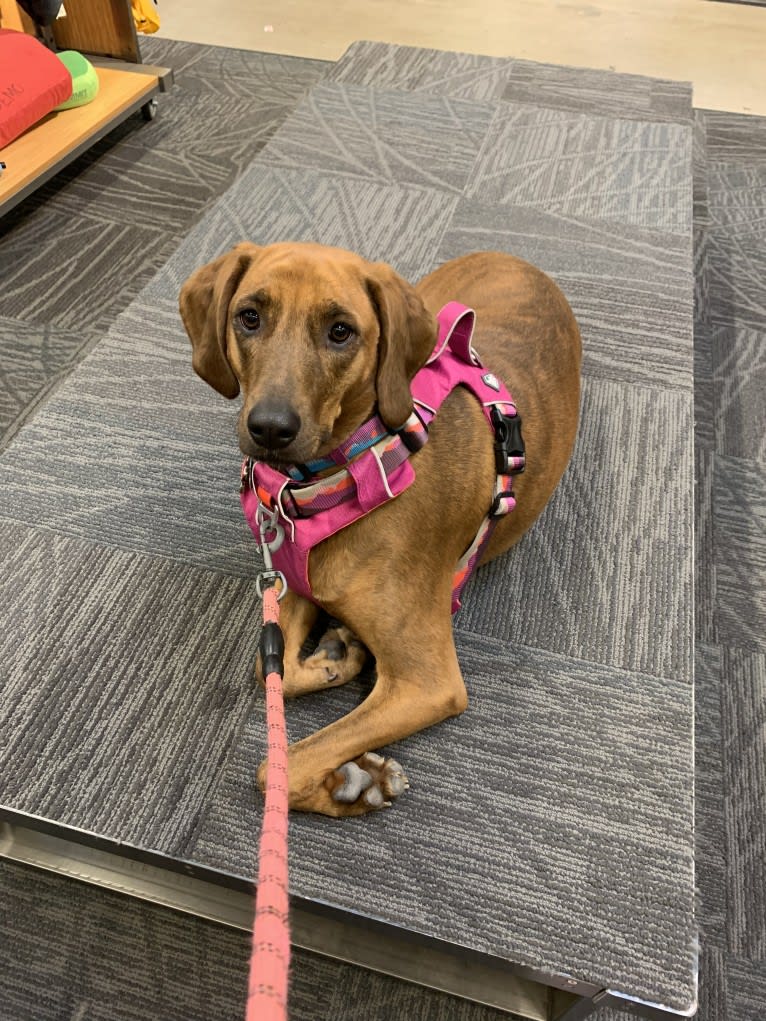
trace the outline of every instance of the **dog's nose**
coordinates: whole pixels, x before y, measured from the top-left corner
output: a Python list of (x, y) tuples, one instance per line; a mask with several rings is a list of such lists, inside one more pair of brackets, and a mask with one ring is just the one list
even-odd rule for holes
[(297, 413), (288, 405), (278, 404), (268, 401), (262, 401), (253, 408), (248, 415), (247, 424), (248, 431), (253, 439), (259, 446), (269, 449), (280, 449), (289, 445), (297, 436), (301, 426), (301, 420)]

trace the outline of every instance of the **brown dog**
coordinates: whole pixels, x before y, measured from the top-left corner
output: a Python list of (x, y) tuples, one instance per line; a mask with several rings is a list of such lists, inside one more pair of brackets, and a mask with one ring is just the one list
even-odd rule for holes
[[(435, 314), (447, 301), (458, 301), (477, 310), (475, 346), (485, 364), (509, 386), (522, 418), (527, 451), (527, 471), (514, 482), (518, 507), (496, 527), (483, 561), (490, 560), (513, 545), (539, 516), (564, 471), (574, 443), (579, 413), (580, 335), (570, 307), (554, 282), (531, 265), (504, 253), (477, 253), (448, 262), (412, 288), (387, 265), (370, 263), (350, 252), (311, 244), (277, 244), (262, 248), (245, 242), (191, 275), (180, 294), (180, 311), (193, 346), (193, 367), (204, 380), (229, 399), (244, 392), (238, 439), (245, 455), (279, 464), (307, 462), (333, 449), (376, 411), (389, 427), (400, 427), (412, 410), (409, 382), (433, 350), (437, 332)], [(476, 399), (460, 387), (449, 396), (430, 427), (428, 443), (411, 458), (417, 479), (401, 495), (314, 548), (309, 563), (314, 598), (335, 620), (312, 656), (300, 654), (320, 608), (290, 591), (282, 602), (281, 618), (286, 640), (284, 690), (288, 698), (347, 682), (362, 669), (368, 649), (376, 660), (377, 678), (369, 697), (347, 716), (289, 748), (290, 807), (338, 816), (359, 815), (383, 804), (407, 785), (400, 766), (371, 752), (462, 711), (467, 707), (467, 696), (453, 641), (450, 609), (453, 571), (491, 505), (495, 471), (491, 432)]]

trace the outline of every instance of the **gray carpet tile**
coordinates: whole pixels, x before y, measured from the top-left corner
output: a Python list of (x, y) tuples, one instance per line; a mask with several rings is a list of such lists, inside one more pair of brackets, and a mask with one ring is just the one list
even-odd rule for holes
[(763, 651), (766, 647), (766, 465), (716, 456), (713, 465), (713, 506), (716, 567), (717, 621), (719, 641), (728, 645)]
[[(457, 623), (475, 632), (502, 639), (514, 636), (532, 646), (556, 650), (576, 658), (691, 682), (691, 504), (693, 473), (691, 401), (684, 395), (586, 379), (583, 388), (580, 429), (573, 459), (553, 499), (524, 541), (508, 555), (482, 568), (467, 590)], [(681, 484), (676, 488), (655, 484), (655, 479), (671, 477)], [(647, 454), (647, 437), (666, 437)], [(678, 427), (675, 442), (667, 442)]]
[[(703, 111), (695, 111), (694, 129), (693, 170), (694, 203), (693, 212), (694, 274), (694, 379), (695, 509), (694, 523), (695, 543), (695, 634), (698, 640), (710, 645), (716, 642), (716, 586), (713, 519), (713, 454), (716, 444), (716, 396), (713, 382), (708, 259), (709, 220), (707, 174), (706, 123)], [(714, 821), (717, 828), (720, 824), (720, 813)]]
[(580, 112), (642, 120), (687, 122), (691, 120), (691, 87), (686, 83), (580, 68), (570, 68), (511, 58), (496, 58), (463, 53), (446, 53), (414, 47), (394, 46), (386, 43), (362, 41), (352, 44), (327, 75), (328, 80), (371, 86), (430, 92), (478, 100), (503, 99), (555, 109), (574, 109)]
[[(695, 207), (697, 254), (697, 306), (695, 320), (695, 398), (706, 413), (697, 415), (698, 472), (698, 516), (697, 593), (704, 593), (704, 612), (698, 612), (697, 635), (707, 642), (726, 642), (728, 646), (698, 646), (696, 686), (697, 715), (696, 736), (697, 787), (696, 820), (697, 871), (701, 902), (702, 944), (700, 998), (700, 1021), (753, 1021), (766, 1015), (766, 970), (764, 944), (766, 925), (763, 722), (766, 704), (763, 657), (764, 614), (763, 533), (763, 469), (758, 424), (763, 417), (761, 388), (757, 384), (766, 318), (758, 313), (758, 289), (746, 275), (766, 253), (766, 236), (763, 232), (763, 197), (752, 169), (764, 166), (766, 119), (699, 111), (695, 119), (705, 130), (706, 200)], [(706, 244), (706, 235), (715, 231), (714, 243)]]
[(766, 968), (760, 963), (734, 957), (726, 960), (726, 984), (728, 1017), (733, 1021), (762, 1021), (766, 1002)]
[(174, 88), (180, 84), (182, 90), (201, 91), (225, 86), (230, 106), (244, 100), (287, 109), (295, 106), (307, 89), (313, 86), (335, 66), (333, 62), (226, 47), (205, 45), (157, 36), (141, 37), (140, 43), (143, 62), (171, 67), (174, 74)]
[(177, 311), (177, 293), (185, 278), (203, 262), (213, 258), (244, 238), (263, 245), (280, 240), (312, 240), (353, 250), (374, 262), (384, 257), (405, 279), (416, 280), (434, 267), (434, 254), (456, 206), (457, 197), (435, 190), (340, 177), (332, 173), (272, 167), (268, 154), (254, 164), (202, 219), (141, 295), (145, 303), (160, 301)]
[[(316, 816), (296, 815), (291, 820), (291, 881), (293, 892), (402, 923), (415, 930), (554, 971), (565, 959), (576, 977), (677, 1006), (689, 1006), (692, 914), (690, 827), (691, 767), (687, 744), (677, 738), (690, 727), (691, 687), (572, 660), (493, 640), (458, 629), (458, 645), (471, 703), (468, 714), (397, 744), (395, 751), (407, 770), (412, 788), (393, 810), (342, 828)], [(253, 772), (265, 749), (263, 704), (258, 702), (230, 758), (219, 791), (202, 826), (192, 858), (239, 872), (252, 869), (252, 835), (259, 825), (263, 802), (253, 789)], [(309, 697), (288, 705), (288, 727), (291, 741), (335, 719), (359, 699), (359, 684)], [(362, 886), (349, 880), (358, 869), (366, 877)]]
[(688, 83), (594, 69), (566, 67), (518, 60), (514, 60), (508, 82), (502, 94), (503, 99), (556, 109), (565, 109), (597, 116), (609, 116), (655, 122), (691, 123), (691, 87)]
[(414, 47), (396, 46), (383, 43), (360, 41), (352, 44), (327, 74), (327, 81), (417, 92), (426, 92), (484, 102), (499, 99), (501, 95), (514, 62), (505, 58), (489, 57), (472, 54), (437, 51)]
[(101, 338), (100, 331), (67, 331), (56, 329), (49, 324), (35, 325), (0, 316), (0, 361), (2, 368), (0, 375), (0, 449), (6, 446), (29, 415), (58, 383), (66, 377), (86, 350)]
[(700, 960), (700, 979), (698, 1021), (736, 1021), (729, 1011), (725, 952), (717, 947), (703, 944)]
[(499, 217), (497, 207), (482, 201), (461, 199), (440, 245), (438, 256), (440, 263), (467, 251), (486, 249), (504, 251), (518, 255), (543, 269), (557, 281), (573, 308), (583, 335), (583, 371), (586, 375), (655, 387), (688, 389), (692, 386), (691, 267), (687, 260), (688, 240), (623, 224), (611, 224), (522, 207), (507, 207)]
[(442, 95), (388, 91), (352, 85), (322, 86), (314, 88), (270, 142), (269, 159), (279, 164), (307, 167), (386, 182), (395, 181), (459, 192), (467, 185), (466, 196), (494, 203), (530, 206), (570, 215), (611, 220), (682, 233), (690, 229), (691, 133), (688, 125), (638, 123), (515, 104), (480, 104)]
[(246, 981), (247, 935), (215, 926), (201, 919), (179, 915), (109, 891), (87, 887), (75, 881), (0, 862), (4, 938), (0, 943), (0, 1017), (5, 1021), (112, 1021), (145, 1021), (148, 1017), (171, 1021), (204, 1021), (244, 1017)]
[[(716, 389), (729, 390), (728, 383), (722, 380), (717, 385), (713, 378), (712, 364), (712, 340), (713, 328), (708, 325), (699, 325), (695, 323), (694, 382), (695, 441), (698, 446), (708, 451), (716, 450), (716, 434), (718, 410)], [(732, 399), (737, 395), (734, 391)]]
[[(748, 156), (724, 162), (713, 144), (708, 175), (708, 185), (710, 196), (711, 295), (713, 302), (713, 318), (716, 323), (762, 329), (766, 316), (762, 284), (766, 254), (766, 161), (755, 162)], [(766, 138), (766, 119), (757, 119), (752, 134), (758, 138), (757, 128), (764, 124), (759, 135)]]
[(724, 649), (722, 665), (721, 694), (722, 747), (724, 760), (724, 815), (726, 827), (726, 855), (729, 866), (726, 873), (728, 913), (728, 949), (736, 955), (766, 964), (766, 890), (763, 883), (766, 872), (766, 654)]
[(681, 233), (689, 232), (691, 222), (691, 133), (689, 127), (665, 123), (656, 124), (597, 117), (566, 111), (509, 105), (498, 109), (467, 191), (468, 197), (481, 197), (483, 201), (501, 204), (540, 207), (555, 213), (620, 222)]
[[(725, 793), (724, 763), (726, 758), (722, 744), (722, 651), (716, 646), (697, 643), (695, 665), (695, 869), (699, 895), (699, 912), (702, 947), (716, 947), (724, 951), (728, 944), (727, 922), (729, 910), (727, 895), (727, 877), (729, 865), (722, 825), (724, 817)], [(703, 1013), (701, 1018), (706, 1019), (715, 1016)]]
[(708, 644), (714, 644), (717, 640), (717, 592), (715, 546), (715, 533), (713, 511), (713, 465), (714, 455), (709, 449), (695, 444), (695, 479), (694, 496), (695, 504), (694, 527), (695, 574), (694, 582), (695, 620), (695, 634), (697, 639)]
[(251, 626), (261, 606), (250, 583), (78, 542), (3, 523), (0, 595), (5, 617), (0, 639), (0, 772), (3, 777), (0, 804), (182, 857), (201, 810), (211, 797), (220, 764), (255, 696), (252, 672), (258, 632)]
[[(0, 943), (0, 1019), (6, 1021), (180, 1021), (238, 1021), (244, 1016), (250, 939), (248, 934), (70, 880), (5, 861), (0, 862), (0, 898), (3, 904), (3, 939)], [(406, 1017), (423, 1021), (513, 1021), (513, 1016), (296, 949), (292, 953), (289, 996), (291, 1021), (397, 1021)]]
[[(158, 555), (175, 561), (252, 576), (256, 572), (255, 547), (238, 504), (239, 456), (235, 431), (236, 408), (214, 395), (189, 369), (190, 348), (176, 311), (162, 315), (162, 309), (134, 306), (120, 318), (120, 325), (78, 366), (37, 417), (20, 432), (0, 465), (4, 481), (0, 503), (7, 518), (120, 549)], [(29, 477), (33, 464), (36, 479)]]
[(710, 266), (711, 316), (714, 324), (761, 330), (766, 317), (766, 300), (762, 283), (766, 269), (766, 228), (762, 235), (749, 236), (729, 233), (725, 228), (710, 228)]
[(766, 222), (766, 160), (751, 163), (742, 159), (723, 162), (713, 157), (710, 161), (707, 174), (710, 199), (711, 221), (715, 227), (728, 228), (741, 233), (743, 229), (748, 233), (762, 233)]
[(425, 94), (414, 97), (405, 92), (386, 91), (355, 86), (321, 85), (313, 89), (274, 136), (269, 145), (268, 156), (271, 164), (316, 169), (342, 176), (360, 177), (386, 184), (393, 183), (412, 185), (460, 194), (468, 181), (475, 159), (495, 113), (493, 105)]
[(13, 219), (3, 237), (3, 316), (36, 325), (48, 323), (67, 331), (106, 329), (153, 274), (158, 271), (178, 245), (180, 237), (171, 230), (148, 222), (142, 226), (119, 222), (76, 218), (53, 205), (40, 204), (27, 217)]
[(719, 326), (712, 329), (712, 359), (714, 367), (713, 384), (715, 391), (715, 430), (717, 451), (724, 455), (766, 462), (766, 332), (745, 329), (729, 326)]
[(705, 114), (701, 111), (695, 111), (693, 135), (693, 190), (694, 194), (693, 213), (694, 285), (694, 304), (695, 390), (698, 382), (698, 370), (703, 370), (709, 377), (712, 367), (710, 348), (710, 308), (709, 285), (709, 233), (710, 223), (707, 170), (706, 127)]
[(741, 162), (749, 165), (766, 162), (766, 152), (763, 145), (763, 138), (766, 131), (766, 117), (717, 111), (705, 110), (703, 114), (706, 131), (706, 152), (710, 160), (729, 162)]

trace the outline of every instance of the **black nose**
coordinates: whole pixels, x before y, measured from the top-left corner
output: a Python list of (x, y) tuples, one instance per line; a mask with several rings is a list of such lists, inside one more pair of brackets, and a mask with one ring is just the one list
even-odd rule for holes
[(259, 446), (269, 449), (280, 449), (289, 445), (297, 436), (301, 426), (301, 419), (293, 409), (285, 404), (264, 400), (255, 405), (248, 415), (247, 422), (247, 428), (252, 438)]

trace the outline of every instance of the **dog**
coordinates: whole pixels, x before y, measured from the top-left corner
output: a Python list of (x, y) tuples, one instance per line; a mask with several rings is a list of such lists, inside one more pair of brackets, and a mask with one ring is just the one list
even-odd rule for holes
[[(540, 270), (508, 253), (478, 252), (449, 261), (412, 286), (385, 263), (372, 263), (349, 251), (308, 243), (283, 243), (261, 246), (245, 242), (193, 273), (182, 287), (179, 302), (197, 374), (225, 398), (244, 397), (238, 421), (239, 446), (246, 456), (280, 470), (312, 461), (332, 451), (375, 413), (390, 430), (399, 429), (414, 409), (410, 382), (430, 356), (437, 338), (437, 312), (454, 300), (476, 311), (475, 347), (485, 366), (508, 385), (523, 422), (527, 469), (514, 480), (515, 509), (497, 523), (480, 562), (488, 562), (513, 546), (538, 518), (562, 476), (573, 449), (579, 417), (581, 338), (572, 310), (556, 284)], [(285, 634), (284, 693), (288, 698), (346, 683), (360, 672), (369, 654), (375, 659), (376, 678), (369, 696), (348, 715), (289, 747), (289, 802), (291, 809), (354, 817), (387, 805), (409, 785), (401, 766), (376, 750), (466, 710), (468, 699), (454, 644), (450, 613), (454, 569), (486, 516), (497, 476), (492, 435), (479, 402), (465, 388), (453, 389), (429, 427), (427, 443), (410, 457), (416, 478), (402, 493), (312, 548), (309, 559), (312, 599), (289, 589), (281, 602), (281, 623)], [(321, 609), (330, 619), (314, 653), (304, 652), (308, 635), (322, 624)], [(267, 763), (261, 764), (257, 778), (263, 789)]]

